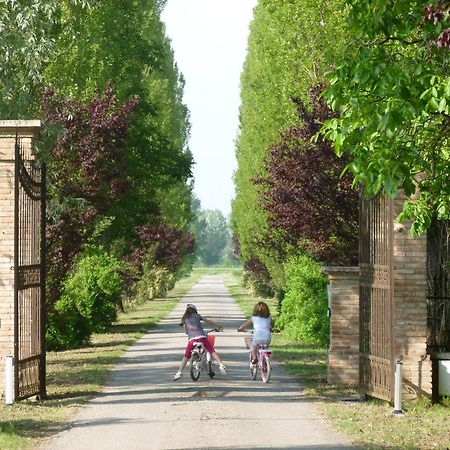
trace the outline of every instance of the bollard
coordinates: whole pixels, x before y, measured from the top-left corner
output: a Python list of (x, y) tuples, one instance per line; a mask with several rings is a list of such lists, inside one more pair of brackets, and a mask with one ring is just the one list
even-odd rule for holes
[(5, 403), (8, 405), (12, 405), (14, 401), (14, 387), (13, 364), (13, 356), (6, 356), (5, 361)]
[(331, 284), (327, 284), (327, 289), (328, 303), (327, 316), (330, 317), (331, 317), (332, 305), (332, 293)]
[(395, 367), (394, 390), (394, 406), (393, 415), (403, 415), (402, 406), (402, 365), (403, 365), (401, 361), (397, 361)]

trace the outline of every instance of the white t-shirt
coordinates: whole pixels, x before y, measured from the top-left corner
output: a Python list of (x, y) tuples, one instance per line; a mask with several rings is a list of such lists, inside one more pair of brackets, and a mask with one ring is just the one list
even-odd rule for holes
[(253, 330), (254, 328), (253, 335), (253, 340), (269, 340), (270, 342), (271, 336), (271, 330), (270, 332), (271, 324), (271, 319), (269, 316), (268, 318), (257, 316), (252, 316)]

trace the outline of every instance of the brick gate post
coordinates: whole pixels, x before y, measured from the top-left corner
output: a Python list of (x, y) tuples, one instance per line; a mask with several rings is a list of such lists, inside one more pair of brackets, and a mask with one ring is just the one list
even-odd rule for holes
[(33, 142), (40, 128), (41, 124), (39, 120), (0, 120), (0, 396), (4, 396), (5, 386), (5, 357), (14, 355), (14, 273), (12, 269), (14, 265), (14, 227), (15, 149), (16, 133), (22, 138), (22, 144), (26, 152), (31, 155)]
[(357, 385), (359, 381), (359, 267), (337, 267), (331, 266), (321, 268), (329, 277), (331, 290), (330, 321), (330, 341), (328, 353), (328, 361), (327, 382), (333, 384), (340, 384)]

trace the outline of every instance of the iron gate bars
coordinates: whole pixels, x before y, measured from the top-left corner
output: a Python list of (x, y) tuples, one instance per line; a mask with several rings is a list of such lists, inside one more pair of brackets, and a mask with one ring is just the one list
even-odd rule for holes
[(434, 219), (431, 225), (427, 231), (427, 343), (428, 353), (437, 352), (450, 352), (450, 279), (449, 275), (450, 265), (449, 230), (449, 221), (442, 221)]
[(394, 351), (393, 321), (394, 309), (393, 282), (393, 208), (392, 199), (381, 194), (373, 198), (368, 198), (361, 192), (360, 199), (360, 347), (360, 388), (362, 393), (389, 401), (393, 401)]
[(31, 148), (25, 151), (22, 141), (16, 134), (15, 149), (15, 206), (14, 229), (14, 285), (14, 362), (15, 400), (26, 398), (36, 394), (41, 398), (46, 397), (45, 378), (45, 204), (46, 191), (45, 184), (46, 173), (44, 164), (40, 167), (31, 155)]

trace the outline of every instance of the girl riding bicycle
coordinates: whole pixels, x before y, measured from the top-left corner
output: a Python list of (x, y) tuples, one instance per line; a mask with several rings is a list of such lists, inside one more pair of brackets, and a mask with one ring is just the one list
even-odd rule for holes
[(253, 328), (253, 338), (250, 346), (251, 358), (251, 366), (256, 366), (257, 362), (257, 345), (269, 345), (271, 341), (271, 334), (274, 322), (270, 315), (270, 311), (268, 305), (264, 302), (261, 301), (256, 304), (253, 311), (252, 317), (244, 322), (236, 331), (241, 332), (248, 328)]
[(194, 342), (202, 342), (208, 352), (210, 353), (213, 360), (219, 364), (219, 368), (222, 373), (226, 373), (226, 369), (219, 356), (215, 350), (213, 345), (209, 342), (205, 333), (201, 325), (201, 320), (215, 327), (220, 331), (223, 331), (223, 326), (210, 319), (200, 315), (197, 310), (197, 307), (193, 304), (187, 304), (186, 309), (181, 321), (180, 326), (184, 326), (186, 334), (188, 335), (188, 343), (185, 350), (184, 355), (177, 372), (173, 378), (174, 381), (182, 377), (182, 373), (191, 355), (194, 346)]

